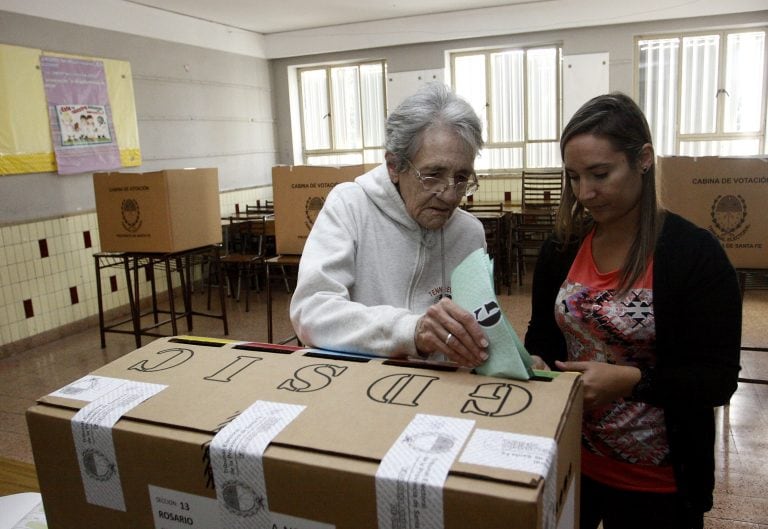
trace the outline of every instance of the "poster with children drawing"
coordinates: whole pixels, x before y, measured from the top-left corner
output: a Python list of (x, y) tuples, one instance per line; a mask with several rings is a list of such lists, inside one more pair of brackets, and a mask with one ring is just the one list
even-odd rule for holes
[(105, 105), (56, 105), (58, 120), (61, 133), (60, 144), (65, 147), (79, 145), (87, 145), (101, 143), (112, 143)]
[(48, 107), (51, 132), (58, 173), (63, 175), (117, 169), (121, 167), (119, 149), (115, 136), (103, 63), (99, 61), (76, 59), (44, 55), (40, 57), (40, 61)]

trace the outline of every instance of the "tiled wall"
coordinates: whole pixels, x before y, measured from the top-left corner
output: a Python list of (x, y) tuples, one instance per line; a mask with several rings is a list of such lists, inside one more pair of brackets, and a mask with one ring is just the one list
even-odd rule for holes
[(502, 175), (486, 176), (480, 175), (479, 180), (480, 186), (478, 191), (474, 195), (473, 200), (482, 201), (501, 201), (505, 200), (505, 193), (510, 193), (511, 201), (514, 204), (521, 204), (521, 176), (517, 175), (501, 176)]
[[(98, 315), (97, 295), (93, 254), (100, 251), (98, 225), (95, 211), (82, 214), (21, 224), (0, 226), (0, 352), (13, 349), (9, 344), (22, 343), (37, 336)], [(104, 311), (126, 306), (128, 302), (124, 276), (116, 269), (107, 269), (101, 273)], [(223, 193), (219, 196), (222, 217), (234, 212), (236, 203), (244, 209), (245, 204), (253, 204), (258, 200), (272, 199), (272, 187), (262, 187)]]

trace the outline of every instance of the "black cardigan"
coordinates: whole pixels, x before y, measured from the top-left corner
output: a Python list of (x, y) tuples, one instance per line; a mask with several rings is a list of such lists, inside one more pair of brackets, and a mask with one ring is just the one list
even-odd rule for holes
[[(653, 300), (656, 329), (657, 366), (646, 371), (632, 398), (659, 406), (664, 409), (671, 456), (678, 488), (692, 513), (702, 513), (711, 509), (714, 484), (714, 449), (715, 435), (714, 408), (728, 403), (737, 386), (741, 343), (741, 297), (736, 273), (720, 244), (710, 232), (694, 225), (676, 214), (667, 213), (654, 253)], [(555, 321), (554, 308), (557, 294), (578, 251), (579, 241), (562, 248), (551, 239), (542, 245), (534, 274), (532, 292), (532, 314), (524, 343), (529, 352), (541, 356), (551, 367), (555, 360), (567, 360), (565, 339)]]

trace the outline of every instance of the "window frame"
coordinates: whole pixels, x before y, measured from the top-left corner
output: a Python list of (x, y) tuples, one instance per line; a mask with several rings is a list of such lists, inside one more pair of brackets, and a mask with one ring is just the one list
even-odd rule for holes
[[(485, 65), (485, 104), (483, 120), (486, 128), (484, 132), (485, 145), (483, 150), (491, 149), (520, 149), (522, 163), (521, 167), (492, 167), (482, 170), (482, 174), (493, 175), (521, 174), (525, 170), (535, 170), (560, 169), (561, 164), (545, 167), (536, 166), (528, 167), (529, 146), (540, 144), (558, 144), (562, 130), (563, 92), (563, 45), (560, 41), (545, 44), (501, 46), (490, 48), (448, 51), (451, 87), (455, 89), (457, 85), (456, 77), (457, 73), (456, 58), (483, 55)], [(494, 128), (493, 96), (492, 67), (493, 54), (522, 51), (523, 55), (522, 74), (523, 72), (522, 89), (523, 110), (522, 141), (496, 141), (492, 136)], [(555, 132), (553, 137), (545, 139), (534, 139), (529, 137), (530, 132), (529, 127), (530, 119), (528, 63), (528, 51), (554, 49), (556, 54), (555, 61)]]
[[(387, 109), (387, 64), (385, 59), (371, 59), (346, 62), (308, 65), (296, 68), (295, 72), (297, 83), (298, 105), (302, 163), (306, 165), (313, 165), (309, 160), (313, 157), (322, 156), (343, 156), (352, 154), (360, 156), (360, 163), (366, 163), (366, 151), (384, 150), (384, 145), (366, 145), (366, 140), (364, 128), (365, 113), (363, 107), (363, 101), (359, 69), (366, 65), (381, 65), (381, 108), (383, 109), (382, 126), (386, 123)], [(335, 144), (336, 132), (335, 112), (332, 82), (332, 70), (339, 68), (348, 68), (357, 66), (358, 70), (357, 81), (358, 85), (359, 105), (358, 112), (361, 120), (360, 131), (361, 148), (337, 148)], [(317, 71), (324, 70), (326, 86), (325, 93), (328, 112), (328, 128), (329, 148), (317, 149), (308, 149), (306, 141), (305, 119), (303, 102), (304, 88), (302, 81), (302, 73), (309, 71)], [(383, 129), (381, 136), (383, 141)]]
[[(708, 142), (714, 143), (748, 139), (757, 139), (757, 151), (754, 155), (768, 154), (768, 143), (766, 139), (766, 127), (768, 120), (768, 26), (761, 25), (752, 27), (728, 28), (715, 28), (708, 30), (687, 31), (636, 35), (633, 42), (634, 54), (633, 82), (635, 99), (645, 111), (641, 88), (642, 81), (640, 55), (641, 55), (640, 42), (677, 39), (675, 92), (674, 97), (675, 104), (674, 137), (671, 142), (674, 147), (674, 152), (660, 154), (678, 156), (681, 152), (681, 145), (685, 143)], [(726, 89), (729, 64), (727, 60), (728, 44), (728, 36), (734, 34), (760, 32), (764, 32), (763, 69), (763, 80), (760, 115), (760, 126), (757, 132), (725, 132), (726, 103), (724, 98), (728, 96)], [(713, 132), (682, 133), (682, 107), (681, 102), (684, 82), (683, 75), (684, 39), (712, 36), (719, 36), (717, 59), (717, 101), (715, 109), (715, 128)], [(655, 123), (650, 123), (651, 129), (656, 130)], [(654, 144), (659, 143), (654, 137)]]

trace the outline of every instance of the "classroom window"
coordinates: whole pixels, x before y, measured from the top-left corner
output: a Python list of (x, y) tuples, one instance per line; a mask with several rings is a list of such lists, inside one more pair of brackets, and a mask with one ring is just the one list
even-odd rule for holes
[(638, 101), (645, 113), (651, 127), (657, 154), (694, 156), (713, 155), (754, 155), (767, 153), (765, 137), (766, 110), (766, 29), (753, 29), (652, 37), (636, 38)]
[(504, 49), (455, 53), (451, 55), (452, 86), (456, 92), (470, 102), (482, 120), (484, 137), (486, 144), (475, 164), (476, 169), (488, 173), (519, 171), (525, 169), (561, 167), (559, 149), (561, 90), (561, 48), (557, 46), (544, 47)]
[(384, 128), (386, 117), (385, 92), (385, 65), (383, 61), (373, 61), (353, 64), (318, 66), (299, 69), (298, 74), (301, 117), (303, 163), (310, 165), (339, 165), (384, 162)]

